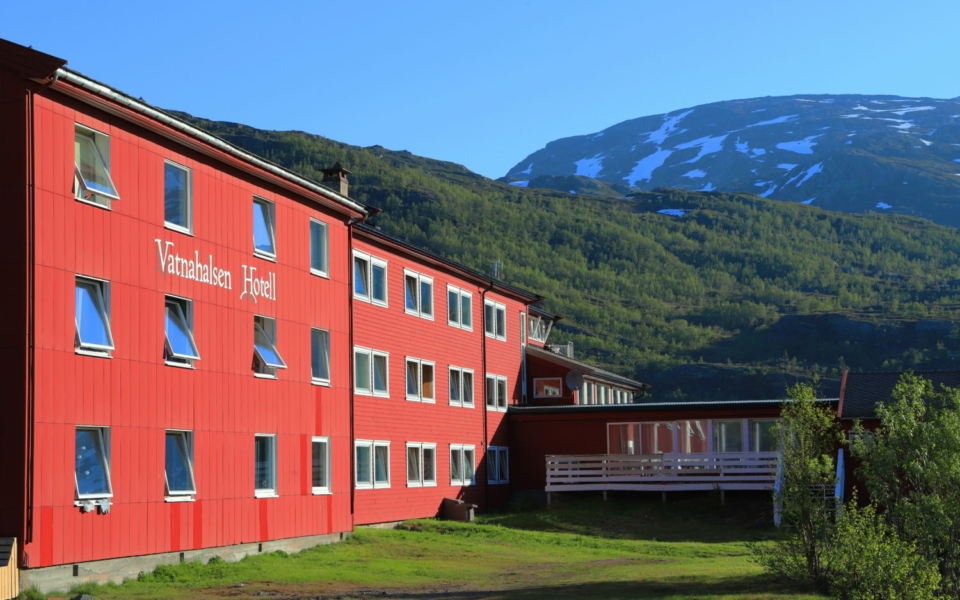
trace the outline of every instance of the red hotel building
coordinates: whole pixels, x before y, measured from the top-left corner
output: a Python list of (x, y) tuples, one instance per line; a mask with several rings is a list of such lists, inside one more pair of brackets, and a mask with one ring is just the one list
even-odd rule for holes
[(364, 225), (372, 210), (348, 199), (344, 169), (331, 169), (323, 186), (280, 168), (129, 96), (65, 68), (62, 60), (0, 39), (0, 169), (10, 201), (0, 227), (9, 245), (0, 267), (8, 288), (2, 348), (9, 374), (0, 427), (0, 478), (12, 484), (0, 498), (0, 535), (17, 539), (15, 563), (27, 585), (54, 591), (87, 580), (118, 580), (163, 563), (299, 548), (340, 539), (355, 526), (437, 515), (444, 498), (457, 498), (484, 507), (505, 505), (511, 493), (508, 408), (528, 398), (527, 344), (542, 348), (554, 316), (530, 306), (542, 299)]

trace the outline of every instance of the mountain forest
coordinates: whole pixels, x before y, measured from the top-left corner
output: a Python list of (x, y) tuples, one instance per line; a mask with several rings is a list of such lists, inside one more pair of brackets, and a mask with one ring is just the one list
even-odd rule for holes
[(377, 147), (359, 148), (301, 132), (275, 132), (172, 113), (242, 148), (314, 180), (337, 161), (351, 171), (350, 197), (383, 210), (369, 222), (389, 233), (487, 273), (500, 261), (500, 279), (546, 297), (542, 308), (564, 316), (550, 337), (552, 343), (574, 342), (577, 357), (653, 385), (648, 395), (652, 401), (778, 398), (795, 381), (819, 380), (822, 395), (836, 397), (841, 370), (930, 370), (955, 368), (960, 354), (960, 235), (956, 229), (911, 216), (870, 212), (849, 214), (744, 194), (660, 188), (648, 191), (626, 189), (622, 196), (579, 194), (514, 186), (484, 178), (458, 165)]

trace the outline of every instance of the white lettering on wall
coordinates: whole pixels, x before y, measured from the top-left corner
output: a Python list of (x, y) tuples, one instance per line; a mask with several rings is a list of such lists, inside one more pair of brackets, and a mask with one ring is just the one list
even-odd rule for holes
[(272, 272), (268, 273), (266, 279), (256, 277), (257, 267), (249, 267), (246, 265), (242, 265), (244, 286), (240, 298), (250, 296), (256, 303), (258, 296), (276, 301), (276, 274)]
[[(165, 275), (169, 274), (229, 290), (233, 289), (231, 272), (216, 266), (212, 255), (208, 255), (207, 262), (202, 261), (197, 250), (192, 257), (182, 257), (176, 252), (174, 242), (155, 239), (157, 246), (160, 271)], [(256, 303), (260, 297), (276, 301), (276, 273), (268, 272), (265, 277), (257, 277), (257, 267), (242, 265), (243, 273), (243, 290), (240, 296), (241, 300), (248, 297)]]

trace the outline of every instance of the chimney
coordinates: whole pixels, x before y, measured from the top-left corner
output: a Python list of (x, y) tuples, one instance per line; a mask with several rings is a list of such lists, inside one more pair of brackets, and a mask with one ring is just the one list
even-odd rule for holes
[(324, 176), (321, 182), (324, 186), (329, 188), (343, 196), (348, 196), (348, 187), (349, 185), (347, 177), (351, 172), (343, 168), (338, 160), (333, 168), (325, 169), (320, 169)]

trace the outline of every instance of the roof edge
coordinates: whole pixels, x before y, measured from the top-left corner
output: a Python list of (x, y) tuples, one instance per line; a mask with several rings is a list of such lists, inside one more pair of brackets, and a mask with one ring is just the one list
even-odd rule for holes
[(135, 99), (124, 93), (64, 67), (59, 67), (53, 76), (58, 83), (53, 86), (60, 92), (68, 85), (58, 82), (62, 81), (138, 113), (244, 161), (345, 207), (354, 212), (365, 215), (371, 212), (369, 208), (330, 189), (297, 174), (292, 171), (261, 158), (140, 100)]

